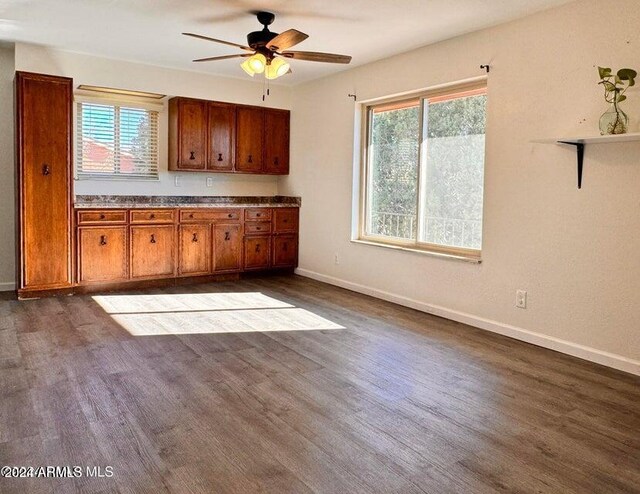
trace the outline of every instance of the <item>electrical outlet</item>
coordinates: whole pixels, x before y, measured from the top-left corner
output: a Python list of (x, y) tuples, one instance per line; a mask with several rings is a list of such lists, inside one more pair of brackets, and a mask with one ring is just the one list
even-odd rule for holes
[(182, 183), (181, 181), (181, 177), (178, 175), (176, 175), (174, 179), (175, 188), (176, 187), (181, 187)]
[(206, 186), (209, 187), (213, 187), (213, 179), (212, 177), (208, 177), (206, 180)]
[(336, 253), (334, 256), (334, 262), (337, 266), (340, 263), (338, 254)]
[(527, 291), (523, 290), (517, 290), (516, 293), (516, 302), (515, 304), (517, 308), (526, 309), (527, 305)]

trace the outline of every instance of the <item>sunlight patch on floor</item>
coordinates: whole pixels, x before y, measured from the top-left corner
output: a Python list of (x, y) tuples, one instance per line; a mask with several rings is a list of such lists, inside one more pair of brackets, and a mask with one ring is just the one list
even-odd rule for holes
[(214, 334), (246, 332), (296, 331), (345, 329), (344, 327), (306, 310), (256, 292), (241, 292), (239, 293), (219, 293), (139, 295), (112, 295), (94, 296), (93, 298), (113, 319), (134, 336), (179, 334)]

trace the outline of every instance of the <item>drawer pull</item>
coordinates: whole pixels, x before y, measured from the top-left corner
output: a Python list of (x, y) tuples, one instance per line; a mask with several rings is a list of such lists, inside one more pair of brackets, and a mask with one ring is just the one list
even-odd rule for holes
[(228, 218), (232, 218), (233, 216), (232, 212), (231, 214), (230, 212), (228, 215)]
[(153, 214), (150, 214), (150, 219), (155, 219), (155, 214), (151, 213)]
[(256, 247), (255, 252), (258, 253), (260, 252), (260, 244), (257, 244)]
[(42, 167), (42, 174), (45, 176), (50, 175), (51, 171), (51, 169), (49, 165), (45, 163)]
[(249, 155), (248, 158), (248, 163), (253, 163), (252, 156), (253, 155)]
[(288, 223), (288, 219), (284, 219), (283, 222), (284, 223)]
[(102, 220), (106, 218), (107, 217), (103, 214), (100, 214), (100, 219)]
[(226, 232), (225, 233), (225, 241), (229, 241), (230, 239), (230, 232), (228, 231)]
[(195, 231), (193, 234), (192, 242), (198, 242), (198, 239), (197, 234)]
[(189, 158), (190, 160), (194, 160), (196, 159), (195, 156), (195, 152), (193, 151), (190, 152), (190, 156)]
[(150, 243), (156, 244), (154, 243), (156, 243), (155, 234), (151, 234), (151, 236)]
[(194, 218), (194, 214), (192, 212), (190, 215), (189, 213), (189, 218)]
[(257, 228), (256, 226), (256, 230), (260, 231), (262, 228), (258, 226)]
[(105, 235), (101, 235), (100, 240), (100, 245), (102, 246), (107, 245), (107, 237)]
[(223, 161), (222, 153), (220, 153), (219, 152), (217, 161)]
[(257, 217), (261, 217), (261, 213), (257, 213), (256, 216)]

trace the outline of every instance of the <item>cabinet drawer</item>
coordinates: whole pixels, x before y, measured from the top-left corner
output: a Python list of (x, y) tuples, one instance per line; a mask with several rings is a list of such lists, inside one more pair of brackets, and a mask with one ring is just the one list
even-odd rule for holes
[(269, 222), (249, 221), (251, 222), (245, 222), (245, 234), (254, 234), (258, 233), (263, 234), (271, 232), (271, 223)]
[(246, 208), (244, 217), (246, 221), (247, 220), (270, 221), (272, 216), (270, 208), (252, 208), (247, 210)]
[(295, 232), (298, 230), (298, 208), (276, 208), (274, 211), (275, 222), (274, 220), (274, 233)]
[(143, 223), (147, 224), (174, 223), (174, 209), (163, 209), (155, 210), (146, 209), (142, 210), (130, 210), (130, 224), (139, 224)]
[(122, 210), (78, 210), (77, 215), (78, 225), (97, 224), (126, 224), (126, 211)]
[(241, 210), (239, 209), (219, 209), (215, 210), (209, 209), (201, 209), (197, 210), (180, 210), (180, 222), (207, 221), (239, 221)]

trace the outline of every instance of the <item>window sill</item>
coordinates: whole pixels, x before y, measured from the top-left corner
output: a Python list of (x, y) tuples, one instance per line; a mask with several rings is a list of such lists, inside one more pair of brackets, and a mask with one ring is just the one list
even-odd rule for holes
[(403, 251), (445, 259), (460, 261), (475, 264), (480, 264), (482, 261), (481, 257), (477, 256), (453, 253), (449, 252), (442, 252), (434, 250), (390, 244), (361, 239), (351, 239), (351, 242), (354, 243)]

